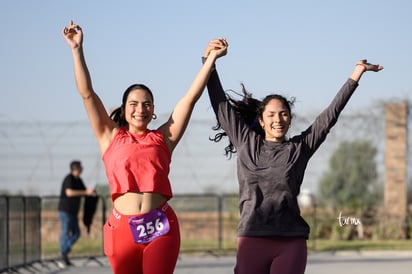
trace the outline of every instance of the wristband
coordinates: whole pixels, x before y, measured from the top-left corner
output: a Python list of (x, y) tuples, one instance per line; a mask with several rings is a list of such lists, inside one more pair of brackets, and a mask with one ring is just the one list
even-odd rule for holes
[(364, 64), (356, 64), (356, 66), (361, 66), (365, 68), (365, 71), (367, 71), (367, 66)]

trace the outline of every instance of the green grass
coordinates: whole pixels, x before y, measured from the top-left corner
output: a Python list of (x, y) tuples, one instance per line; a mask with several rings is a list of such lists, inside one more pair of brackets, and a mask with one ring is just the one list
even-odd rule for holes
[[(103, 253), (102, 240), (84, 239), (80, 238), (80, 240), (74, 245), (71, 253), (75, 256), (83, 256), (100, 255)], [(42, 244), (42, 258), (51, 258), (58, 257), (60, 252), (59, 251), (59, 243), (53, 243), (47, 242)]]
[(313, 240), (308, 240), (308, 247), (309, 251), (346, 251), (351, 250), (349, 251), (384, 250), (412, 250), (412, 240), (354, 240), (352, 241), (334, 240), (319, 239), (314, 242)]
[[(388, 250), (397, 251), (412, 250), (412, 240), (355, 240), (351, 241), (335, 240), (317, 239), (316, 241), (310, 240), (307, 242), (309, 252), (326, 252), (349, 251), (384, 251)], [(232, 254), (236, 249), (236, 241), (224, 241), (222, 244), (222, 249), (219, 249), (219, 245), (217, 240), (182, 240), (181, 245), (181, 252), (212, 252), (222, 254)], [(101, 240), (81, 239), (74, 246), (72, 252), (73, 256), (82, 256), (101, 255), (103, 251), (102, 252)], [(57, 243), (44, 243), (42, 247), (42, 254), (44, 258), (50, 258), (59, 256), (59, 248)]]

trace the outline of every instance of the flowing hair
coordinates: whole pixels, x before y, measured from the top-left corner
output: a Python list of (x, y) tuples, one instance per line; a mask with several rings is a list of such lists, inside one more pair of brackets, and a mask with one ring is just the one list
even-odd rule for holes
[[(292, 117), (291, 109), (296, 99), (292, 97), (290, 101), (283, 96), (278, 94), (271, 94), (267, 96), (261, 101), (257, 99), (253, 98), (252, 93), (248, 92), (245, 87), (243, 83), (241, 84), (242, 90), (241, 94), (232, 90), (228, 90), (243, 98), (238, 101), (232, 97), (226, 91), (226, 97), (238, 116), (253, 130), (259, 135), (263, 137), (265, 136), (265, 133), (259, 122), (259, 119), (262, 119), (262, 115), (264, 110), (266, 106), (271, 100), (276, 99), (281, 101), (283, 105), (287, 108)], [(221, 132), (216, 133), (214, 137), (208, 137), (212, 141), (217, 142), (221, 141), (225, 137), (227, 137), (227, 133), (223, 130), (218, 120), (217, 123), (212, 129)], [(229, 139), (229, 144), (225, 148), (225, 156), (230, 159), (235, 152), (236, 154), (236, 150), (232, 142)]]

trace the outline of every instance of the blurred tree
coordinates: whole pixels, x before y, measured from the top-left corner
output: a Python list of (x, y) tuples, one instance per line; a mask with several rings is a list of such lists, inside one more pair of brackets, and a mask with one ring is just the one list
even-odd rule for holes
[(0, 189), (0, 196), (4, 196), (2, 195), (6, 196), (11, 195), (10, 191), (9, 191), (5, 189)]
[(109, 184), (107, 183), (100, 183), (102, 184), (97, 184), (96, 187), (96, 191), (98, 195), (105, 197), (110, 197), (110, 191)]
[(351, 142), (343, 141), (332, 155), (329, 161), (329, 169), (322, 177), (319, 184), (319, 196), (328, 205), (336, 207), (347, 207), (356, 208), (370, 206), (376, 201), (375, 196), (378, 192), (376, 191), (377, 169), (375, 161), (377, 150), (368, 140), (356, 140)]

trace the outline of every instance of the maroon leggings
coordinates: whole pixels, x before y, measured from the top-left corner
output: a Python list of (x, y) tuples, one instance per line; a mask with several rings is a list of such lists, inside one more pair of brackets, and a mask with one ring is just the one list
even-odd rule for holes
[(113, 212), (104, 226), (104, 251), (109, 260), (112, 270), (114, 274), (172, 274), (174, 270), (178, 256), (180, 247), (180, 234), (178, 221), (173, 209), (169, 206), (165, 211), (167, 217), (170, 225), (170, 230), (167, 234), (158, 238), (147, 244), (135, 244), (128, 222), (127, 218), (140, 215), (123, 215), (113, 210)]
[(307, 256), (307, 249), (306, 240), (303, 238), (288, 238), (278, 237), (274, 238), (252, 237), (238, 237), (238, 245), (237, 260), (235, 268), (235, 274), (248, 274), (252, 273), (267, 274), (303, 274), (306, 268)]

